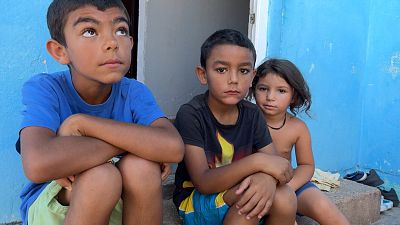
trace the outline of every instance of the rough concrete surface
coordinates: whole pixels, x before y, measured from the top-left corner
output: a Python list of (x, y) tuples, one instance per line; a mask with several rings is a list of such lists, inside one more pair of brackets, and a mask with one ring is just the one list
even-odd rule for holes
[(400, 208), (396, 207), (381, 213), (380, 215), (380, 219), (376, 222), (371, 225), (400, 225)]
[[(377, 204), (375, 199), (380, 199), (380, 194), (378, 189), (356, 183), (356, 182), (345, 180), (341, 180), (342, 184), (340, 188), (336, 189), (331, 192), (326, 193), (345, 215), (350, 221), (351, 225), (400, 225), (400, 208), (394, 208), (380, 214), (375, 212), (379, 209), (379, 200)], [(181, 225), (182, 223), (177, 213), (177, 211), (172, 201), (172, 195), (174, 187), (173, 182), (174, 177), (170, 176), (164, 184), (163, 187), (163, 191), (164, 201), (163, 199), (164, 212), (163, 225)], [(299, 225), (314, 225), (319, 223), (305, 217), (301, 217), (298, 221)], [(5, 223), (0, 225), (21, 225), (21, 222), (12, 222), (10, 223)]]
[[(368, 225), (378, 220), (379, 219), (380, 197), (380, 191), (376, 188), (357, 183), (353, 181), (347, 180), (340, 180), (341, 184), (339, 188), (332, 189), (330, 192), (325, 192), (328, 197), (336, 204), (339, 209), (346, 217), (349, 221), (351, 225)], [(302, 217), (298, 219), (298, 225), (318, 225), (318, 223), (311, 219), (306, 217)]]

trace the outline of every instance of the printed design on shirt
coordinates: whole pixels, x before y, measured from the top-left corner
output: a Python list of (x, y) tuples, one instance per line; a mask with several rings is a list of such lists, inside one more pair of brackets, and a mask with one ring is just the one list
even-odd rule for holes
[(231, 163), (233, 158), (234, 152), (234, 145), (230, 143), (225, 139), (222, 136), (219, 132), (218, 130), (216, 134), (217, 138), (217, 139), (221, 147), (222, 153), (221, 158), (218, 157), (218, 155), (215, 155), (215, 164), (216, 168), (220, 167), (221, 166), (227, 165)]

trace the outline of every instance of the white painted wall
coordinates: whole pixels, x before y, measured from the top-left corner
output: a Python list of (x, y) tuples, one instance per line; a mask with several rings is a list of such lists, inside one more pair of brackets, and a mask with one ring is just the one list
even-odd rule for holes
[(201, 45), (206, 38), (218, 29), (229, 28), (237, 29), (247, 35), (248, 28), (249, 0), (221, 0), (217, 1), (211, 0), (203, 0), (199, 1), (191, 0), (140, 0), (139, 6), (138, 74), (137, 78), (149, 86), (164, 111), (169, 117), (174, 118), (179, 106), (187, 102), (194, 96), (205, 91), (204, 87), (200, 86), (194, 73), (194, 68), (199, 62)]

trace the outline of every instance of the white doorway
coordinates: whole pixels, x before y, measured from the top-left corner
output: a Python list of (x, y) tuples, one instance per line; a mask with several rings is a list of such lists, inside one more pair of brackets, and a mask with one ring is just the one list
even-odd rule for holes
[[(258, 17), (264, 13), (267, 0), (182, 0), (139, 0), (139, 13), (137, 63), (137, 79), (145, 83), (151, 90), (162, 108), (169, 118), (174, 118), (180, 105), (184, 104), (197, 94), (204, 92), (205, 88), (200, 85), (194, 74), (194, 68), (199, 62), (201, 45), (206, 38), (218, 29), (229, 28), (235, 29), (247, 34), (254, 43), (258, 54), (265, 55), (266, 37), (266, 31), (264, 32), (262, 20), (258, 21)], [(257, 17), (254, 24), (249, 24), (249, 18), (252, 13)]]
[(249, 24), (248, 29), (248, 36), (252, 41), (256, 49), (258, 58), (257, 56), (256, 67), (263, 61), (267, 51), (267, 34), (268, 24), (269, 2), (271, 0), (250, 0)]

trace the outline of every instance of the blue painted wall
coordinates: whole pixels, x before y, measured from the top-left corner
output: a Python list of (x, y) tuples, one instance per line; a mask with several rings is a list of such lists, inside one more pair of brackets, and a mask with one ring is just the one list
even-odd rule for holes
[(45, 49), (45, 43), (49, 36), (45, 20), (45, 16), (50, 0), (37, 0), (33, 1), (27, 0), (16, 1), (8, 0), (1, 0), (0, 15), (0, 91), (0, 172), (1, 176), (0, 187), (0, 224), (6, 222), (19, 220), (19, 209), (20, 201), (18, 196), (25, 182), (19, 156), (16, 152), (14, 146), (18, 136), (18, 130), (21, 119), (22, 118), (20, 112), (22, 108), (20, 97), (20, 90), (23, 82), (36, 73), (50, 71), (60, 70), (61, 67), (51, 60)]
[[(363, 169), (376, 168), (388, 183), (395, 185), (400, 183), (400, 151), (396, 151), (400, 145), (400, 106), (400, 76), (400, 43), (398, 39), (400, 32), (400, 2), (396, 0), (353, 0), (350, 4), (347, 0), (327, 1), (293, 1), (271, 0), (270, 8), (267, 55), (271, 57), (281, 57), (290, 59), (299, 66), (310, 86), (313, 95), (312, 118), (303, 117), (309, 125), (313, 139), (313, 147), (318, 167), (325, 170), (344, 171), (359, 168)], [(20, 203), (18, 195), (25, 181), (19, 158), (14, 149), (14, 143), (18, 136), (18, 129), (21, 118), (20, 90), (23, 82), (36, 73), (64, 69), (47, 54), (44, 44), (49, 37), (45, 20), (45, 13), (50, 0), (21, 1), (1, 0), (0, 15), (0, 105), (0, 169), (1, 173), (0, 192), (0, 223), (19, 220), (18, 208)]]
[(312, 94), (312, 118), (303, 117), (310, 127), (313, 139), (313, 147), (317, 168), (343, 172), (356, 169), (378, 169), (378, 173), (385, 178), (387, 183), (400, 184), (400, 151), (396, 150), (400, 147), (400, 106), (400, 43), (399, 39), (400, 31), (400, 2), (396, 0), (381, 1), (377, 0), (355, 0), (350, 2), (345, 0), (332, 1), (328, 0), (318, 1), (292, 1), (270, 0), (270, 4), (267, 56), (272, 57), (288, 58), (298, 65), (309, 84)]

